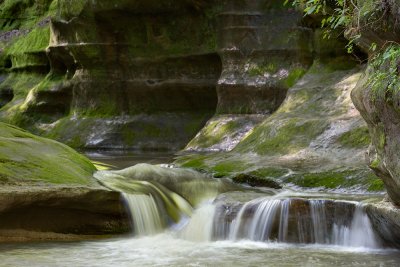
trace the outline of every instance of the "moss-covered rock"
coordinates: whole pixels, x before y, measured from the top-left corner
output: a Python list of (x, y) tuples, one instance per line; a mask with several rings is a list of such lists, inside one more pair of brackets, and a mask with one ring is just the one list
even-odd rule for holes
[(270, 178), (262, 177), (250, 174), (243, 173), (233, 177), (232, 176), (232, 180), (237, 183), (246, 184), (247, 184), (254, 187), (254, 186), (259, 187), (267, 187), (277, 189), (281, 189), (282, 187), (279, 183), (274, 180)]
[(96, 183), (91, 176), (96, 169), (90, 161), (70, 148), (57, 142), (35, 136), (25, 131), (10, 125), (0, 123), (0, 181), (4, 184), (43, 183), (58, 184), (92, 185)]
[(383, 191), (384, 187), (382, 181), (375, 175), (369, 170), (361, 169), (359, 170), (347, 170), (343, 171), (339, 170), (334, 171), (311, 173), (307, 173), (297, 174), (295, 173), (285, 177), (284, 181), (287, 182), (292, 183), (298, 186), (306, 188), (317, 188), (319, 187), (331, 189), (344, 189), (346, 188), (361, 189), (372, 192)]
[[(209, 1), (153, 1), (146, 3), (139, 1), (67, 1), (51, 0), (29, 1), (25, 0), (7, 1), (0, 3), (0, 9), (5, 19), (0, 39), (1, 47), (0, 69), (9, 77), (0, 81), (0, 120), (15, 124), (39, 134), (65, 141), (74, 146), (89, 148), (99, 145), (95, 148), (152, 149), (158, 145), (164, 149), (179, 150), (193, 137), (215, 110), (217, 99), (215, 87), (221, 71), (221, 61), (216, 52), (216, 18), (220, 8), (219, 4), (210, 5)], [(107, 135), (118, 135), (96, 144), (81, 136), (83, 123), (86, 127), (83, 132), (98, 140)], [(172, 125), (158, 124), (166, 118), (170, 122), (169, 118), (176, 117)], [(97, 130), (107, 125), (109, 131), (104, 133)], [(135, 126), (123, 124), (134, 121)], [(176, 138), (172, 137), (176, 132), (180, 133)], [(27, 81), (21, 86), (22, 81)]]
[(399, 83), (398, 72), (397, 68), (400, 48), (396, 45), (388, 48), (382, 53), (376, 56), (374, 61), (372, 61), (364, 76), (360, 81), (352, 93), (352, 98), (357, 108), (367, 123), (371, 135), (372, 145), (368, 152), (368, 157), (369, 165), (374, 171), (383, 181), (386, 187), (391, 200), (396, 204), (400, 204), (400, 190), (399, 169), (400, 163), (398, 159), (399, 155), (400, 144), (398, 141), (400, 128), (398, 127), (400, 115), (398, 105), (400, 98), (398, 87)]
[(0, 242), (9, 241), (54, 240), (75, 240), (124, 233), (130, 231), (130, 226), (127, 214), (120, 198), (120, 194), (101, 187), (92, 176), (96, 168), (89, 160), (72, 149), (58, 142), (36, 136), (14, 126), (0, 122)]
[[(333, 63), (328, 65), (318, 61), (296, 85), (289, 90), (286, 99), (276, 112), (269, 116), (265, 116), (262, 122), (252, 127), (229, 153), (214, 153), (195, 155), (183, 155), (175, 162), (179, 165), (200, 169), (213, 173), (217, 177), (234, 177), (242, 173), (249, 173), (258, 177), (282, 181), (287, 184), (308, 188), (316, 187), (340, 190), (347, 188), (355, 190), (383, 191), (382, 184), (378, 178), (372, 174), (364, 164), (364, 154), (369, 144), (367, 128), (361, 117), (355, 110), (350, 98), (351, 89), (355, 87), (361, 75), (362, 69), (358, 68), (350, 69), (339, 67), (335, 68)], [(190, 144), (195, 144), (199, 147), (210, 142), (218, 144), (217, 140), (221, 134), (219, 144), (223, 144), (223, 138), (228, 137), (233, 132), (229, 129), (220, 134), (218, 130), (227, 128), (220, 116), (212, 120)], [(227, 115), (222, 119), (229, 120), (232, 116)]]

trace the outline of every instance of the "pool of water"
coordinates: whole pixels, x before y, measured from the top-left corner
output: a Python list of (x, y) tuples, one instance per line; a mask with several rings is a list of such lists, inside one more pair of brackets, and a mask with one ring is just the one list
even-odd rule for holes
[(123, 151), (118, 152), (114, 151), (83, 151), (83, 154), (92, 160), (108, 164), (114, 167), (113, 169), (121, 169), (129, 167), (139, 163), (160, 164), (165, 164), (172, 163), (174, 160), (175, 154), (171, 153), (150, 152), (144, 153), (125, 152)]
[(369, 249), (332, 246), (308, 245), (297, 245), (243, 241), (192, 242), (178, 238), (172, 233), (164, 233), (159, 235), (140, 238), (129, 237), (107, 240), (66, 243), (37, 243), (0, 245), (0, 266), (103, 266), (228, 266), (319, 266), (323, 267), (356, 266), (377, 266), (381, 267), (400, 266), (400, 254), (398, 250), (382, 249), (373, 250)]

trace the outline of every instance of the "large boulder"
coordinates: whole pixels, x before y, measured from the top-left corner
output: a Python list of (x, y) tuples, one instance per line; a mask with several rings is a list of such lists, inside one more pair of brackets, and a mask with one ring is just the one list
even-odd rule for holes
[(77, 239), (90, 236), (123, 233), (129, 231), (130, 227), (127, 215), (119, 193), (111, 191), (100, 186), (91, 175), (96, 169), (90, 161), (70, 148), (55, 141), (35, 136), (23, 130), (0, 122), (0, 241), (39, 239), (53, 239), (62, 240)]

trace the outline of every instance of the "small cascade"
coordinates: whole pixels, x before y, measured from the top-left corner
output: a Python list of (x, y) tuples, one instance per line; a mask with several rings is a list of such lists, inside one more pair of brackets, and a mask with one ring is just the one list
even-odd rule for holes
[(343, 225), (334, 225), (333, 230), (333, 243), (336, 245), (355, 247), (361, 247), (378, 248), (379, 246), (377, 241), (369, 218), (366, 213), (365, 213), (361, 204), (357, 204), (352, 222), (350, 227)]
[(357, 247), (377, 248), (379, 244), (371, 225), (370, 221), (361, 204), (351, 202), (327, 200), (285, 199), (260, 198), (248, 202), (235, 210), (235, 208), (223, 206), (217, 206), (214, 220), (213, 239), (224, 239), (237, 240), (246, 239), (256, 241), (265, 241), (296, 243), (308, 243)]
[(314, 240), (314, 242), (318, 244), (323, 244), (330, 243), (328, 231), (327, 219), (325, 209), (325, 201), (323, 200), (314, 200), (310, 202), (311, 215), (313, 228)]
[(212, 219), (215, 213), (215, 205), (209, 202), (203, 204), (195, 211), (185, 227), (179, 232), (180, 237), (187, 240), (196, 241), (200, 242), (211, 241), (212, 237), (213, 223)]
[(138, 195), (130, 194), (123, 194), (129, 208), (130, 213), (132, 221), (134, 232), (137, 236), (153, 235), (158, 233), (162, 231), (164, 223), (159, 210), (156, 203), (154, 199), (151, 195), (137, 194)]

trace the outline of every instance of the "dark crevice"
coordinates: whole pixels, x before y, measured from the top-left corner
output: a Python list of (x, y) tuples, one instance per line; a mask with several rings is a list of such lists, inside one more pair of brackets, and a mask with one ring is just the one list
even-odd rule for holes
[(7, 104), (8, 103), (13, 100), (14, 94), (12, 88), (2, 88), (4, 89), (0, 89), (0, 108)]

